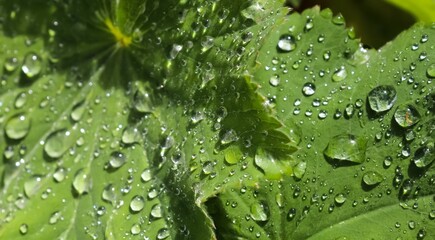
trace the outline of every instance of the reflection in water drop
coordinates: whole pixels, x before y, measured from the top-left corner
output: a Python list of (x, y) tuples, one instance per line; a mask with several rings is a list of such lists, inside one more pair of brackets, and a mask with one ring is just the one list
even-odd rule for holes
[(394, 118), (396, 122), (397, 123), (402, 127), (406, 128), (411, 126), (415, 124), (420, 121), (421, 116), (417, 110), (414, 106), (409, 104), (404, 104), (406, 105), (402, 105), (397, 108), (394, 114)]
[(356, 163), (362, 163), (365, 159), (365, 154), (367, 142), (364, 138), (359, 137), (349, 134), (341, 134), (343, 135), (338, 135), (334, 137), (329, 141), (328, 145), (324, 151), (325, 156), (331, 159), (342, 161), (348, 161)]

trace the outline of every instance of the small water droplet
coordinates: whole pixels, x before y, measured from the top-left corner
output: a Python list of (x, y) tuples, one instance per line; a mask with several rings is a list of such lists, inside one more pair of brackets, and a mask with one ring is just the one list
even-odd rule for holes
[(371, 186), (377, 185), (377, 184), (381, 183), (384, 179), (382, 175), (377, 172), (373, 171), (368, 171), (370, 172), (366, 172), (363, 176), (363, 181), (366, 185)]
[(261, 221), (263, 222), (268, 220), (268, 216), (267, 211), (268, 211), (267, 206), (263, 203), (253, 203), (250, 208), (251, 218), (255, 221)]
[(139, 131), (136, 127), (131, 126), (127, 126), (123, 131), (121, 139), (124, 144), (131, 144), (136, 143), (140, 141), (141, 135)]
[(397, 95), (396, 91), (394, 87), (390, 85), (380, 85), (371, 90), (368, 95), (368, 99), (370, 107), (373, 111), (377, 112), (381, 112), (386, 111), (391, 109), (396, 101), (397, 97)]
[(66, 175), (66, 172), (65, 168), (61, 167), (58, 167), (54, 173), (53, 172), (53, 177), (56, 182), (61, 182), (65, 179)]
[(49, 224), (55, 224), (60, 220), (62, 219), (62, 216), (60, 212), (58, 211), (55, 212), (51, 215), (49, 220)]
[(278, 75), (273, 75), (269, 80), (270, 85), (274, 87), (278, 86), (280, 82), (280, 79)]
[(145, 90), (143, 86), (139, 86), (133, 97), (133, 103), (132, 103), (135, 110), (141, 113), (148, 113), (152, 112), (151, 101), (151, 97), (149, 93)]
[(345, 195), (341, 193), (340, 193), (336, 195), (334, 199), (337, 204), (340, 205), (344, 203), (347, 199)]
[(114, 169), (116, 169), (120, 167), (125, 164), (126, 160), (126, 158), (124, 154), (120, 152), (116, 151), (111, 153), (109, 162), (110, 166)]
[(115, 188), (112, 184), (109, 184), (105, 186), (102, 193), (102, 199), (110, 203), (114, 203), (116, 199)]
[(314, 26), (313, 19), (309, 17), (309, 19), (308, 17), (305, 25), (304, 30), (306, 32), (307, 32), (311, 30)]
[(25, 56), (23, 64), (21, 68), (22, 72), (29, 78), (32, 78), (36, 76), (41, 72), (42, 68), (42, 62), (40, 58), (37, 54), (33, 53), (30, 53)]
[(416, 150), (413, 160), (416, 166), (420, 168), (424, 168), (428, 166), (434, 162), (435, 160), (435, 151), (434, 142), (428, 142), (426, 145), (421, 147)]
[(344, 17), (340, 14), (337, 15), (332, 18), (332, 22), (337, 25), (342, 25), (346, 22), (345, 21)]
[(323, 59), (326, 61), (328, 61), (329, 60), (331, 56), (331, 52), (328, 50), (329, 51), (325, 51), (323, 55)]
[(310, 96), (314, 94), (316, 90), (316, 86), (312, 83), (308, 82), (303, 85), (302, 91), (305, 96)]
[(14, 57), (10, 57), (6, 59), (4, 63), (4, 69), (9, 72), (12, 72), (16, 70), (19, 66), (19, 62), (18, 58)]
[(145, 205), (145, 201), (143, 197), (138, 195), (137, 195), (133, 197), (130, 203), (130, 209), (134, 212), (139, 212), (143, 209)]
[(421, 116), (417, 110), (414, 106), (409, 104), (404, 104), (406, 105), (402, 105), (397, 108), (394, 114), (394, 118), (396, 122), (397, 123), (402, 127), (406, 128), (411, 126), (415, 124), (420, 121)]
[(141, 179), (145, 182), (147, 182), (151, 180), (152, 176), (151, 170), (149, 169), (145, 169), (141, 174)]
[(365, 154), (367, 142), (365, 139), (349, 134), (341, 134), (343, 135), (338, 135), (334, 137), (329, 141), (328, 145), (324, 151), (325, 156), (331, 159), (342, 161), (348, 161), (356, 163), (362, 163), (365, 159)]
[(140, 233), (141, 232), (141, 228), (139, 224), (135, 223), (137, 224), (133, 224), (130, 230), (130, 231), (132, 235), (136, 235)]
[(238, 136), (235, 130), (231, 129), (227, 131), (222, 135), (220, 142), (223, 145), (225, 145), (238, 141)]
[(169, 58), (171, 59), (175, 59), (180, 51), (184, 48), (183, 47), (182, 45), (174, 44), (173, 43), (171, 50), (169, 52)]
[(46, 140), (44, 146), (44, 150), (47, 155), (52, 158), (58, 158), (62, 156), (74, 143), (75, 142), (70, 131), (65, 130), (67, 129), (63, 129), (54, 132), (49, 135)]
[(278, 52), (289, 52), (293, 51), (296, 47), (295, 37), (289, 34), (284, 34), (282, 35), (281, 35), (278, 42), (277, 47)]
[(41, 187), (43, 183), (42, 181), (43, 181), (44, 176), (40, 175), (32, 175), (29, 180), (27, 180), (24, 184), (24, 192), (28, 198), (32, 197), (34, 194), (38, 192), (38, 191)]
[(151, 213), (150, 213), (153, 218), (156, 219), (161, 218), (163, 216), (162, 213), (162, 208), (161, 204), (155, 204), (151, 209)]
[(19, 228), (19, 232), (23, 235), (27, 234), (28, 230), (28, 225), (26, 224), (21, 224)]
[(30, 118), (23, 114), (18, 114), (9, 119), (6, 123), (5, 128), (5, 132), (8, 138), (15, 140), (18, 140), (24, 138), (29, 132), (31, 124)]
[(165, 238), (169, 237), (170, 233), (168, 229), (167, 228), (163, 228), (159, 230), (157, 234), (157, 238), (158, 240), (167, 239)]
[(81, 169), (79, 169), (76, 173), (73, 180), (73, 187), (76, 192), (80, 195), (89, 192), (89, 191), (91, 187), (91, 178), (87, 170), (83, 168)]
[(332, 80), (335, 82), (343, 81), (347, 76), (347, 72), (345, 68), (343, 67), (341, 68), (335, 72), (334, 73), (332, 76)]
[(15, 99), (14, 105), (17, 109), (21, 108), (26, 104), (27, 100), (27, 94), (26, 92), (23, 92), (19, 93)]
[(84, 101), (80, 102), (75, 105), (74, 106), (70, 115), (72, 120), (77, 122), (78, 121), (82, 118), (86, 109), (86, 105)]

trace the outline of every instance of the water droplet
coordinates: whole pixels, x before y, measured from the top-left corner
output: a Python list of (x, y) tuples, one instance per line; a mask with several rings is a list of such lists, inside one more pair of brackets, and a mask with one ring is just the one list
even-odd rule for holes
[(242, 158), (242, 153), (239, 149), (238, 146), (231, 146), (226, 149), (225, 150), (225, 159), (226, 163), (230, 164), (231, 165), (237, 164)]
[(279, 179), (283, 177), (281, 176), (289, 176), (292, 174), (292, 170), (293, 168), (290, 163), (289, 159), (279, 158), (278, 158), (272, 153), (265, 150), (259, 147), (255, 156), (255, 161), (254, 161), (257, 166), (264, 171), (266, 178), (270, 179), (274, 179), (278, 180)]
[(150, 215), (155, 219), (161, 218), (162, 216), (162, 208), (160, 204), (156, 204), (152, 207)]
[(421, 116), (415, 107), (409, 104), (404, 104), (406, 105), (402, 105), (397, 108), (394, 114), (394, 118), (397, 123), (402, 127), (406, 128), (411, 126), (415, 124), (420, 120)]
[(269, 80), (270, 85), (274, 87), (278, 86), (280, 82), (280, 79), (278, 75), (273, 75)]
[(72, 120), (77, 122), (78, 121), (81, 119), (86, 109), (86, 105), (84, 101), (80, 102), (75, 105), (74, 106), (70, 115)]
[(91, 178), (87, 170), (83, 169), (79, 169), (76, 173), (73, 180), (73, 187), (78, 194), (81, 195), (85, 193), (89, 192), (89, 191), (91, 187)]
[(140, 141), (141, 135), (139, 131), (136, 127), (130, 126), (128, 126), (123, 130), (122, 137), (121, 139), (124, 144), (131, 144), (136, 143)]
[(134, 212), (139, 212), (143, 209), (145, 205), (145, 201), (143, 197), (138, 195), (137, 195), (133, 197), (130, 203), (130, 209)]
[(200, 122), (205, 119), (205, 118), (204, 114), (200, 111), (196, 111), (191, 117), (191, 119), (190, 119), (192, 124), (195, 125), (199, 123)]
[(23, 92), (19, 93), (15, 99), (14, 105), (17, 109), (21, 108), (26, 104), (27, 100), (27, 94), (26, 92)]
[(214, 38), (210, 36), (204, 36), (202, 39), (201, 43), (202, 49), (203, 52), (207, 51), (212, 47), (214, 46)]
[(32, 175), (31, 178), (24, 183), (24, 192), (28, 198), (32, 197), (41, 187), (43, 183), (43, 176), (41, 175)]
[(170, 233), (168, 229), (167, 228), (163, 228), (159, 230), (157, 234), (157, 238), (158, 240), (167, 239), (165, 238), (169, 237)]
[(147, 182), (151, 180), (152, 176), (151, 170), (149, 169), (145, 169), (141, 174), (141, 179), (145, 182)]
[(413, 160), (416, 166), (420, 168), (424, 168), (430, 165), (431, 163), (435, 161), (435, 151), (434, 142), (430, 142), (423, 146), (421, 147), (416, 150)]
[(136, 223), (137, 224), (133, 224), (130, 230), (130, 231), (132, 235), (136, 235), (140, 233), (141, 229), (140, 225)]
[(180, 51), (184, 48), (183, 47), (182, 45), (174, 44), (173, 43), (171, 50), (169, 52), (169, 58), (171, 59), (175, 59)]
[(344, 80), (347, 76), (347, 72), (345, 68), (343, 67), (341, 68), (335, 72), (334, 73), (332, 76), (332, 80), (335, 82), (338, 82)]
[(391, 156), (387, 156), (386, 158), (385, 156), (384, 163), (384, 167), (388, 168), (389, 167), (391, 166), (393, 160)]
[(341, 193), (340, 193), (336, 195), (334, 199), (337, 204), (340, 205), (344, 203), (347, 199), (345, 195)]
[(5, 132), (8, 138), (15, 140), (18, 140), (24, 138), (28, 133), (30, 129), (31, 123), (30, 118), (23, 114), (18, 114), (9, 119), (6, 123), (5, 128)]
[(114, 203), (115, 199), (116, 201), (115, 187), (111, 184), (109, 184), (105, 186), (102, 193), (102, 199), (110, 203)]
[(312, 18), (308, 18), (305, 25), (304, 30), (306, 32), (310, 31), (314, 26), (313, 21), (313, 19)]
[(426, 234), (426, 231), (424, 229), (420, 229), (417, 234), (417, 240), (421, 240), (425, 238)]
[(404, 180), (400, 191), (401, 197), (405, 197), (411, 194), (412, 190), (413, 184), (412, 180), (408, 179)]
[(371, 90), (368, 95), (368, 99), (370, 107), (373, 111), (378, 112), (382, 112), (391, 109), (396, 101), (397, 97), (396, 91), (394, 87), (390, 85), (380, 85)]
[(281, 35), (278, 42), (277, 47), (278, 52), (289, 52), (293, 51), (296, 47), (295, 37), (289, 34), (284, 34), (282, 35)]
[(329, 158), (329, 159), (333, 159), (341, 161), (348, 161), (356, 163), (362, 163), (365, 159), (365, 154), (367, 142), (364, 138), (359, 137), (349, 134), (341, 134), (343, 135), (338, 135), (334, 137), (329, 141), (328, 145), (324, 151), (325, 156)]
[(238, 141), (238, 136), (235, 130), (231, 129), (227, 131), (222, 135), (220, 142), (222, 145), (226, 145), (236, 141)]
[(151, 101), (151, 97), (149, 93), (145, 90), (143, 86), (139, 86), (133, 97), (133, 106), (135, 110), (141, 113), (148, 113), (152, 112)]
[(323, 59), (326, 61), (328, 61), (329, 60), (331, 56), (331, 52), (329, 51), (325, 51), (323, 55)]
[(42, 68), (42, 62), (40, 58), (37, 54), (33, 53), (30, 53), (25, 56), (23, 64), (21, 68), (23, 73), (29, 78), (32, 78), (36, 76), (41, 72)]
[(19, 232), (23, 235), (27, 234), (28, 230), (28, 225), (26, 224), (21, 224), (19, 228)]
[(300, 162), (294, 167), (293, 172), (294, 176), (298, 179), (302, 179), (302, 178), (304, 175), (306, 171), (307, 165), (305, 161), (302, 161)]
[(53, 172), (53, 177), (56, 182), (61, 182), (65, 179), (66, 175), (66, 172), (65, 168), (61, 167), (58, 167), (54, 173)]
[(212, 161), (205, 161), (202, 165), (202, 172), (206, 175), (208, 175), (212, 173), (214, 169), (214, 165)]
[(110, 166), (114, 169), (116, 169), (120, 167), (125, 164), (126, 160), (126, 158), (124, 154), (120, 152), (116, 151), (111, 153), (109, 162)]
[(49, 220), (49, 224), (56, 224), (61, 218), (62, 220), (62, 216), (60, 212), (58, 211), (55, 212), (51, 215)]
[(303, 85), (302, 91), (305, 96), (310, 96), (314, 94), (316, 90), (316, 86), (312, 83), (308, 82)]
[(382, 175), (377, 172), (373, 171), (368, 171), (370, 172), (366, 172), (363, 176), (363, 181), (366, 185), (371, 186), (377, 185), (377, 184), (381, 183), (384, 179)]
[(52, 158), (58, 158), (62, 156), (74, 143), (75, 142), (72, 136), (71, 132), (64, 129), (53, 132), (49, 135), (46, 140), (44, 146), (44, 150), (47, 155)]
[(14, 57), (9, 57), (11, 58), (7, 58), (4, 63), (4, 69), (9, 72), (12, 72), (16, 70), (19, 66), (19, 62), (18, 58)]
[(267, 206), (263, 203), (253, 203), (250, 208), (251, 218), (255, 221), (261, 221), (263, 222), (268, 220), (267, 210), (268, 212)]
[(337, 15), (332, 18), (332, 22), (337, 25), (342, 25), (346, 22), (345, 21), (344, 17), (340, 14)]

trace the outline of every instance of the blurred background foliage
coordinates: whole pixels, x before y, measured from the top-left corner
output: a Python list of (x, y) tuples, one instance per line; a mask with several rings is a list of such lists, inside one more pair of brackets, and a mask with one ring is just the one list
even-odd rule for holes
[(428, 23), (435, 22), (435, 0), (287, 0), (287, 5), (299, 12), (312, 7), (318, 5), (322, 8), (330, 8), (336, 14), (341, 13), (345, 19), (348, 27), (354, 27), (356, 32), (357, 37), (361, 38), (364, 43), (371, 47), (378, 48), (382, 46), (387, 42), (392, 40), (401, 32), (407, 29), (415, 23), (421, 21)]

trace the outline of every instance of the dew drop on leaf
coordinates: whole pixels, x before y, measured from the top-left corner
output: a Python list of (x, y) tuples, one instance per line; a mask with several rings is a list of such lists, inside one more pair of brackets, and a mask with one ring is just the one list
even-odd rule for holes
[(409, 127), (415, 124), (420, 121), (421, 116), (417, 110), (414, 106), (409, 104), (404, 104), (406, 105), (402, 105), (397, 108), (394, 114), (394, 118), (396, 122), (399, 126), (404, 127), (404, 128)]
[(145, 205), (145, 201), (143, 197), (138, 195), (137, 195), (133, 197), (130, 203), (130, 209), (134, 212), (139, 212), (143, 209)]
[(14, 105), (17, 109), (21, 108), (26, 104), (27, 100), (27, 94), (26, 92), (23, 92), (19, 93), (15, 99)]
[(151, 170), (150, 169), (146, 169), (141, 173), (141, 177), (142, 181), (147, 182), (151, 180), (152, 176)]
[(266, 178), (278, 180), (279, 179), (283, 176), (289, 176), (291, 175), (293, 170), (288, 159), (280, 159), (275, 156), (271, 153), (261, 148), (259, 148), (255, 156), (254, 162), (258, 167), (264, 171)]
[(167, 228), (163, 228), (159, 230), (157, 234), (157, 239), (160, 240), (167, 239), (165, 238), (169, 237), (170, 233), (168, 229)]
[(126, 160), (126, 158), (124, 154), (120, 152), (116, 151), (111, 153), (109, 163), (111, 168), (116, 169), (121, 167), (121, 166), (125, 164)]
[(238, 140), (238, 137), (236, 131), (232, 129), (225, 131), (222, 135), (220, 142), (223, 145), (227, 145), (234, 142)]
[(378, 112), (383, 112), (391, 109), (396, 101), (397, 97), (397, 95), (396, 91), (394, 87), (390, 85), (380, 85), (371, 90), (368, 95), (368, 99), (370, 107), (373, 111)]
[(278, 52), (289, 52), (293, 51), (296, 47), (295, 37), (289, 34), (284, 34), (280, 36), (277, 46)]
[(28, 225), (26, 224), (21, 224), (19, 228), (19, 232), (23, 235), (27, 234), (28, 230)]
[(151, 209), (151, 213), (150, 213), (153, 218), (156, 219), (161, 218), (162, 216), (162, 208), (160, 204), (155, 204)]
[(8, 138), (15, 140), (18, 140), (24, 138), (28, 133), (30, 129), (31, 123), (30, 119), (24, 114), (18, 114), (9, 119), (6, 123), (5, 128), (5, 132)]
[(312, 83), (308, 82), (309, 83), (305, 83), (302, 88), (302, 93), (306, 96), (310, 96), (314, 94), (316, 90), (316, 86)]
[(124, 144), (131, 144), (136, 143), (140, 141), (141, 135), (139, 131), (136, 127), (131, 126), (127, 126), (123, 131), (121, 139)]
[(336, 203), (340, 205), (344, 203), (347, 199), (345, 195), (341, 193), (340, 193), (336, 195), (334, 199)]
[(49, 224), (53, 224), (52, 225), (57, 223), (62, 217), (61, 213), (58, 211), (55, 212), (51, 214), (53, 215), (51, 215), (49, 220)]
[(32, 78), (36, 76), (41, 72), (42, 68), (42, 62), (40, 58), (37, 54), (33, 53), (30, 53), (25, 56), (23, 64), (21, 68), (22, 72), (29, 78)]
[(345, 80), (347, 76), (347, 72), (345, 68), (343, 67), (341, 68), (335, 72), (334, 73), (332, 76), (332, 80), (335, 82), (339, 82)]
[(74, 144), (74, 140), (71, 135), (71, 132), (64, 129), (53, 132), (49, 135), (46, 140), (44, 146), (44, 150), (47, 155), (52, 158), (58, 158), (62, 156), (68, 149), (68, 148)]
[(427, 69), (426, 74), (427, 72), (427, 76), (431, 78), (435, 78), (435, 64), (431, 64)]
[(269, 80), (269, 84), (274, 87), (277, 87), (279, 85), (280, 81), (280, 79), (278, 75), (273, 75)]
[(26, 196), (30, 198), (31, 197), (40, 189), (43, 183), (43, 176), (41, 175), (32, 175), (24, 184), (24, 192)]
[(130, 230), (130, 231), (132, 235), (136, 235), (140, 233), (141, 229), (140, 225), (136, 223), (137, 224), (133, 224)]
[(74, 106), (70, 115), (72, 120), (77, 122), (78, 121), (81, 119), (86, 109), (86, 105), (84, 101), (80, 102), (75, 105)]
[(175, 59), (180, 51), (183, 49), (183, 46), (178, 44), (173, 44), (171, 50), (169, 52), (169, 58), (171, 59)]
[(10, 57), (6, 59), (4, 63), (4, 69), (9, 72), (13, 72), (14, 71), (19, 67), (19, 63), (18, 58), (14, 57)]
[(329, 158), (329, 159), (333, 159), (341, 161), (348, 161), (356, 163), (362, 163), (365, 159), (365, 154), (367, 142), (365, 139), (349, 134), (341, 134), (343, 135), (338, 135), (332, 138), (329, 142), (324, 152), (325, 156)]
[(87, 170), (83, 168), (81, 169), (79, 169), (76, 173), (73, 180), (73, 184), (72, 184), (75, 191), (80, 195), (81, 195), (90, 191), (91, 186), (91, 178)]
[(416, 150), (415, 155), (413, 159), (415, 165), (420, 168), (424, 168), (428, 166), (434, 162), (435, 160), (435, 151), (434, 142), (432, 141), (430, 142), (429, 142), (424, 146), (421, 147)]
[(114, 203), (115, 199), (116, 201), (115, 187), (111, 184), (109, 184), (105, 186), (102, 193), (102, 199), (110, 203)]
[(56, 182), (61, 182), (65, 179), (66, 175), (66, 172), (65, 168), (61, 167), (58, 167), (54, 173), (53, 172), (53, 177)]
[(293, 172), (294, 176), (298, 179), (302, 179), (302, 178), (304, 175), (306, 171), (307, 165), (305, 161), (302, 161), (298, 163), (294, 168)]
[(258, 202), (251, 205), (250, 210), (251, 218), (255, 221), (261, 221), (263, 222), (268, 220), (267, 210), (268, 212), (267, 206), (263, 203), (258, 203)]
[(382, 182), (384, 180), (382, 175), (377, 172), (373, 171), (365, 172), (362, 179), (365, 184), (369, 186), (373, 186), (378, 184)]
[(202, 165), (202, 170), (203, 174), (208, 175), (212, 173), (214, 169), (214, 165), (212, 161), (205, 161)]
[(342, 25), (346, 22), (345, 21), (344, 17), (340, 14), (337, 15), (332, 18), (332, 22), (337, 25)]
[(139, 87), (139, 88), (135, 93), (133, 97), (133, 106), (135, 110), (141, 113), (148, 113), (152, 112), (151, 101), (149, 93), (145, 91), (146, 90), (141, 87)]

